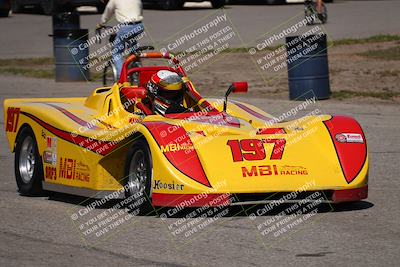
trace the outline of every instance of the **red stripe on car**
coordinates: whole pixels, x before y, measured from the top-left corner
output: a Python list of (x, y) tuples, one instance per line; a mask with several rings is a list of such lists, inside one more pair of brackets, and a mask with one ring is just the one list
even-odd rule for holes
[(240, 108), (253, 116), (260, 119), (268, 122), (273, 120), (271, 118), (264, 115), (252, 109), (241, 103), (234, 101), (231, 102), (233, 103)]
[(240, 123), (238, 119), (229, 115), (225, 113), (215, 112), (208, 112), (207, 115), (199, 115), (195, 112), (186, 112), (188, 113), (167, 114), (164, 116), (171, 119), (175, 119), (184, 120), (189, 122), (192, 121), (203, 123), (214, 124), (219, 126), (223, 126), (240, 127)]
[(51, 103), (43, 103), (56, 109), (61, 112), (69, 118), (78, 124), (87, 128), (88, 129), (100, 130), (100, 128), (95, 125), (92, 125), (92, 124), (85, 121), (75, 115), (67, 110), (55, 104)]
[(159, 122), (145, 122), (143, 124), (150, 132), (158, 144), (161, 150), (172, 165), (185, 175), (207, 187), (211, 187), (194, 146), (187, 132), (180, 126)]
[(286, 134), (286, 132), (284, 128), (265, 128), (261, 129), (258, 129), (257, 131), (257, 135), (270, 134), (268, 135), (277, 134)]
[(117, 146), (117, 142), (106, 142), (98, 140), (93, 139), (61, 130), (50, 125), (31, 114), (24, 112), (20, 113), (30, 118), (36, 122), (44, 128), (56, 136), (66, 141), (74, 144), (84, 148), (88, 150), (101, 155), (104, 156), (110, 153)]

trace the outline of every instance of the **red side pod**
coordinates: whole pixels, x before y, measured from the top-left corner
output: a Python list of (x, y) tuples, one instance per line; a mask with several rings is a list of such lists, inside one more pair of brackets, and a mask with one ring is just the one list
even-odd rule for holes
[[(333, 116), (330, 120), (324, 121), (326, 127), (330, 134), (333, 143), (344, 175), (347, 183), (351, 183), (357, 176), (361, 170), (365, 163), (367, 157), (367, 153), (366, 140), (363, 132), (360, 125), (352, 118), (345, 116)], [(351, 133), (361, 134), (364, 141), (363, 143), (357, 143), (339, 142), (336, 138), (336, 134)]]
[(196, 151), (190, 138), (182, 127), (160, 122), (147, 122), (143, 124), (150, 132), (160, 147), (162, 151), (171, 164), (181, 172), (192, 179), (208, 187), (211, 187)]

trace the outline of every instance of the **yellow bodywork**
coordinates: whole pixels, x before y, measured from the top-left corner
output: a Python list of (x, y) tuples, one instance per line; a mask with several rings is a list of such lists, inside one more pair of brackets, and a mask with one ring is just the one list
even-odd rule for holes
[[(240, 127), (236, 127), (165, 118), (159, 115), (146, 116), (135, 114), (136, 108), (129, 110), (120, 96), (121, 83), (109, 88), (97, 88), (88, 98), (55, 98), (9, 99), (4, 102), (5, 120), (10, 126), (6, 133), (11, 152), (14, 147), (19, 130), (28, 124), (33, 130), (43, 162), (44, 178), (45, 183), (94, 190), (93, 192), (121, 190), (127, 151), (139, 136), (145, 137), (150, 149), (153, 169), (152, 186), (152, 193), (179, 194), (195, 194), (209, 192), (210, 188), (186, 176), (168, 161), (164, 154), (167, 149), (185, 149), (185, 147), (161, 147), (143, 124), (147, 122), (161, 122), (183, 126), (190, 137), (214, 193), (252, 193), (293, 191), (305, 186), (308, 191), (358, 188), (367, 185), (368, 163), (368, 155), (362, 169), (351, 183), (347, 183), (342, 170), (330, 136), (322, 122), (331, 119), (330, 115), (318, 115), (305, 117), (296, 121), (268, 124), (265, 119), (258, 118), (232, 102), (228, 103), (227, 113), (240, 121)], [(245, 139), (263, 140), (266, 158), (261, 160), (243, 161), (233, 162), (231, 148), (226, 144), (231, 140), (241, 141)], [(270, 159), (275, 145), (266, 139), (284, 139), (286, 143), (281, 159)], [(257, 134), (257, 129), (283, 128), (286, 133), (264, 134)], [(80, 145), (57, 136), (55, 130), (64, 136), (81, 137), (80, 142), (88, 142)], [(102, 155), (104, 144), (110, 144), (114, 142), (119, 144), (110, 153)], [(252, 105), (239, 103), (267, 118), (273, 117)], [(218, 110), (222, 111), (222, 101), (215, 99), (208, 99)], [(81, 146), (90, 144), (91, 140), (102, 140), (103, 144), (93, 143), (90, 149)], [(177, 186), (158, 188), (155, 182)], [(10, 110), (17, 110), (18, 116), (10, 117)], [(190, 158), (183, 164), (191, 164)]]

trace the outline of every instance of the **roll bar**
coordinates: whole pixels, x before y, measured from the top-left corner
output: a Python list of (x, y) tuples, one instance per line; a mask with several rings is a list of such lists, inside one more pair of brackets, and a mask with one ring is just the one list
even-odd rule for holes
[(192, 84), (186, 76), (187, 76), (182, 66), (179, 65), (179, 61), (174, 55), (170, 53), (154, 52), (148, 52), (139, 54), (138, 55), (134, 54), (128, 57), (125, 61), (122, 68), (119, 83), (124, 83), (128, 82), (128, 74), (129, 70), (128, 68), (131, 63), (137, 61), (141, 58), (154, 58), (152, 59), (161, 58), (171, 60), (175, 66), (175, 70), (181, 75), (184, 82), (191, 94), (194, 99), (196, 99), (198, 105), (199, 105), (203, 108), (207, 108), (207, 110), (212, 111), (216, 111), (216, 109), (207, 101), (203, 99), (195, 89)]
[(134, 54), (128, 57), (123, 64), (120, 77), (119, 82), (120, 83), (128, 82), (128, 66), (133, 62), (137, 61), (141, 58), (153, 58), (153, 59), (157, 58), (161, 58), (169, 60), (172, 60), (173, 64), (174, 64), (177, 71), (181, 73), (182, 76), (186, 76), (186, 73), (185, 73), (183, 68), (179, 65), (179, 61), (174, 55), (169, 53), (153, 52), (150, 52), (146, 53), (142, 53), (138, 55)]

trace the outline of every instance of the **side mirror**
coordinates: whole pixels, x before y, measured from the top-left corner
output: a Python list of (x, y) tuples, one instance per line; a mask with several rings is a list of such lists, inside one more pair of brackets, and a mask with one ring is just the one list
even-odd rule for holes
[(247, 93), (248, 89), (248, 83), (246, 82), (233, 82), (226, 92), (225, 95), (224, 107), (223, 111), (225, 112), (227, 107), (227, 103), (228, 97), (231, 93)]
[(232, 83), (231, 87), (233, 87), (233, 91), (231, 92), (236, 93), (247, 93), (248, 89), (248, 83), (246, 82), (235, 82), (233, 83)]

